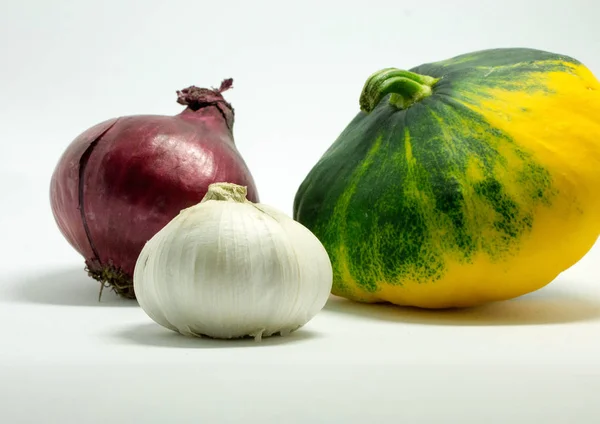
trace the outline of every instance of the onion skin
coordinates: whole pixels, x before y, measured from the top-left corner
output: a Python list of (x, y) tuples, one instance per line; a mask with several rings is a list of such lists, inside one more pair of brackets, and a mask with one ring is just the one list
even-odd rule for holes
[(86, 270), (90, 276), (124, 297), (135, 299), (132, 277), (136, 261), (145, 243), (183, 209), (199, 203), (213, 182), (226, 182), (247, 186), (249, 201), (258, 202), (259, 197), (252, 175), (235, 145), (232, 129), (234, 121), (233, 110), (220, 93), (231, 87), (232, 80), (225, 80), (218, 91), (193, 87), (180, 91), (178, 102), (189, 106), (177, 116), (142, 115), (122, 117), (106, 121), (92, 127), (81, 134), (69, 145), (56, 166), (50, 185), (50, 198), (53, 214), (60, 231), (67, 240), (85, 259)]

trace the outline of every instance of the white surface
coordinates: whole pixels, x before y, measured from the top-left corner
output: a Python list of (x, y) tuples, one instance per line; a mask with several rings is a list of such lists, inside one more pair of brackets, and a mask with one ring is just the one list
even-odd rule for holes
[(334, 300), (304, 329), (286, 339), (231, 343), (185, 339), (155, 325), (140, 309), (105, 293), (104, 302), (97, 303), (97, 286), (82, 273), (82, 261), (62, 238), (52, 219), (48, 203), (48, 182), (57, 158), (75, 136), (90, 125), (113, 116), (137, 113), (178, 113), (174, 91), (189, 85), (217, 85), (223, 77), (234, 77), (235, 89), (226, 94), (237, 110), (235, 138), (256, 179), (263, 201), (290, 213), (296, 188), (315, 161), (356, 113), (358, 96), (366, 75), (383, 66), (409, 67), (476, 49), (503, 46), (530, 46), (573, 55), (600, 75), (599, 5), (595, 0), (551, 2), (517, 1), (337, 2), (321, 0), (296, 2), (116, 1), (1, 1), (0, 5), (0, 144), (0, 188), (2, 193), (0, 225), (0, 423), (359, 423), (370, 422), (427, 423), (600, 423), (600, 322), (599, 247), (549, 287), (520, 299), (475, 310), (431, 313), (395, 308), (356, 306)]

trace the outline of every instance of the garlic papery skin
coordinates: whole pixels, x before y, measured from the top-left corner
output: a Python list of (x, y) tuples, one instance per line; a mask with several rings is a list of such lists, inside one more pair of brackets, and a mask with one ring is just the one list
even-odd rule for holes
[(278, 333), (284, 335), (301, 327), (314, 317), (326, 304), (332, 287), (332, 267), (328, 254), (319, 240), (305, 227), (282, 212), (263, 204), (256, 204), (246, 200), (246, 187), (228, 183), (213, 183), (200, 203), (184, 210), (147, 242), (138, 258), (134, 273), (134, 290), (139, 303), (148, 316), (160, 325), (188, 336), (208, 336), (214, 338), (237, 338), (250, 336), (256, 339)]

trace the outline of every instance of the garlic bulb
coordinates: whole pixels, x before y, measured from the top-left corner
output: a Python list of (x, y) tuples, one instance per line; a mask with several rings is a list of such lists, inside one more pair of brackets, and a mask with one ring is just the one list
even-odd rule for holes
[(322, 244), (309, 230), (280, 211), (263, 204), (256, 204), (246, 200), (246, 187), (228, 183), (213, 183), (200, 203), (184, 210), (146, 243), (137, 261), (134, 273), (134, 290), (139, 303), (148, 316), (162, 326), (186, 335), (219, 338), (235, 338), (249, 336), (257, 339), (277, 333), (284, 335), (304, 325), (322, 309), (327, 301), (332, 285), (332, 269), (330, 260)]

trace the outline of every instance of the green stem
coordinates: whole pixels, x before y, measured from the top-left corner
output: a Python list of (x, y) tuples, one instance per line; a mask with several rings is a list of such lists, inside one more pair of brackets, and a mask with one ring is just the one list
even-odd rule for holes
[(361, 110), (367, 113), (371, 112), (386, 95), (391, 94), (389, 102), (391, 105), (401, 109), (405, 109), (432, 94), (432, 87), (439, 79), (428, 76), (394, 68), (385, 68), (374, 73), (368, 78), (364, 86), (359, 100)]

